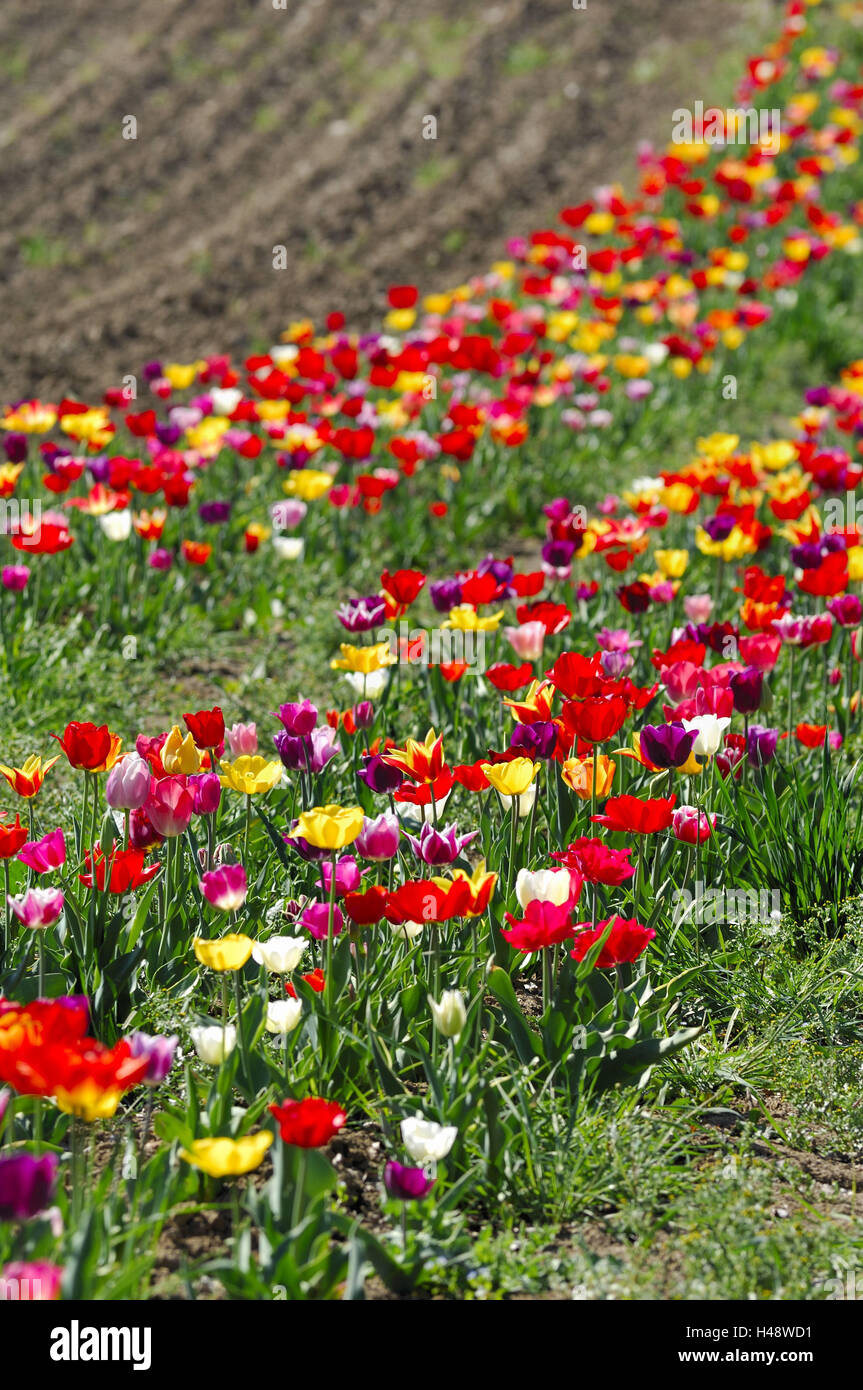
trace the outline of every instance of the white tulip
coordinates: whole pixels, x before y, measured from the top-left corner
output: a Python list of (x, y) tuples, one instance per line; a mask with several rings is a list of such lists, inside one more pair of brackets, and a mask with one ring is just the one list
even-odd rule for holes
[(305, 543), (303, 538), (274, 535), (272, 541), (272, 546), (279, 558), (292, 561), (302, 559)]
[(132, 514), (130, 508), (119, 510), (114, 510), (103, 515), (99, 519), (101, 529), (108, 539), (114, 542), (121, 542), (126, 540), (131, 533), (132, 521)]
[(457, 1128), (453, 1126), (444, 1126), (419, 1116), (405, 1118), (401, 1123), (401, 1134), (404, 1145), (410, 1157), (418, 1164), (441, 1161), (449, 1153), (457, 1136)]
[(345, 678), (351, 687), (361, 698), (373, 700), (381, 696), (387, 685), (389, 677), (389, 672), (387, 668), (383, 667), (365, 674), (361, 672), (344, 672)]
[(537, 794), (537, 782), (535, 779), (523, 794), (517, 797), (519, 818), (523, 819), (531, 813)]
[(268, 1003), (265, 1024), (268, 1031), (272, 1033), (285, 1035), (293, 1030), (298, 1025), (302, 1011), (302, 1001), (298, 999), (288, 999)]
[(571, 880), (569, 870), (565, 869), (555, 870), (545, 868), (532, 873), (526, 869), (520, 869), (516, 881), (516, 896), (522, 909), (526, 909), (529, 903), (534, 900), (552, 903), (559, 906), (567, 902), (571, 895)]
[(213, 413), (218, 416), (231, 416), (242, 400), (242, 392), (236, 388), (212, 388), (209, 393), (213, 408)]
[(431, 1010), (435, 1027), (445, 1037), (457, 1038), (463, 1032), (467, 1017), (463, 994), (457, 990), (443, 990), (440, 1001), (436, 1002), (430, 994), (428, 1000)]
[(219, 1025), (211, 1025), (192, 1027), (190, 1031), (194, 1047), (201, 1061), (212, 1066), (220, 1065), (233, 1050), (237, 1040), (237, 1029), (232, 1023), (223, 1028)]
[(255, 962), (274, 974), (292, 973), (300, 963), (308, 943), (304, 938), (284, 936), (274, 936), (263, 942), (256, 943), (251, 954)]
[(719, 717), (713, 714), (706, 714), (690, 719), (684, 719), (682, 723), (687, 731), (696, 731), (697, 736), (692, 751), (696, 756), (707, 757), (714, 756), (722, 745), (724, 734), (731, 721), (729, 717)]

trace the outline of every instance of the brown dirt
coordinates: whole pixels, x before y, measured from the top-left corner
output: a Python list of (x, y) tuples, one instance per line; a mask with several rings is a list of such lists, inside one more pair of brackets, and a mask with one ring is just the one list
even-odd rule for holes
[[(454, 284), (504, 252), (504, 239), (550, 221), (561, 204), (582, 199), (596, 183), (631, 174), (633, 148), (641, 136), (668, 140), (673, 106), (709, 96), (716, 55), (758, 43), (778, 8), (774, 0), (723, 0), (720, 19), (714, 0), (592, 0), (579, 12), (565, 0), (291, 0), (276, 10), (272, 0), (158, 0), (143, 7), (135, 0), (5, 0), (0, 15), (0, 274), (4, 327), (0, 398), (77, 393), (94, 397), (151, 358), (186, 361), (208, 352), (267, 347), (291, 318), (343, 308), (355, 326), (375, 321), (388, 283), (417, 282), (427, 291)], [(438, 118), (438, 140), (422, 138), (425, 115)], [(288, 269), (272, 269), (273, 247), (287, 247)], [(126, 116), (137, 119), (137, 139), (121, 136)]]

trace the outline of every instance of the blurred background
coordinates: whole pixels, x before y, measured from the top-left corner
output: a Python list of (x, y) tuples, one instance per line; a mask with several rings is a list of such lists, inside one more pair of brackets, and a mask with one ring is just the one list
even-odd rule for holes
[[(507, 237), (549, 224), (561, 205), (582, 200), (595, 184), (619, 178), (631, 187), (637, 141), (670, 139), (672, 109), (700, 98), (725, 103), (743, 51), (754, 51), (778, 9), (772, 0), (592, 0), (580, 11), (567, 0), (276, 0), (127, 0), (5, 0), (0, 14), (0, 293), (2, 297), (1, 398), (79, 394), (93, 398), (153, 357), (184, 361), (214, 352), (267, 348), (291, 319), (343, 310), (353, 328), (374, 323), (389, 283), (416, 282), (424, 292), (449, 287), (503, 255)], [(287, 268), (273, 269), (273, 247), (285, 246)], [(423, 138), (427, 115), (437, 122), (437, 139)]]

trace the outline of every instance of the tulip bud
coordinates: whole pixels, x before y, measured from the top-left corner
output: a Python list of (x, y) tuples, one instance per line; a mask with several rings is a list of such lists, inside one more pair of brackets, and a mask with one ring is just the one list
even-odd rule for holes
[(459, 990), (445, 990), (437, 1003), (430, 994), (428, 1000), (432, 1013), (434, 1025), (443, 1036), (457, 1038), (463, 1032), (466, 1022), (466, 1011), (463, 996)]

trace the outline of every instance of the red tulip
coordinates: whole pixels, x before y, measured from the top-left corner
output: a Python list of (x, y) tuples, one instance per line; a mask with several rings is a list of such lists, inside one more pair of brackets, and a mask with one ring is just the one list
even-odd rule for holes
[(279, 1123), (281, 1138), (285, 1143), (304, 1149), (323, 1147), (346, 1122), (346, 1115), (339, 1103), (315, 1097), (311, 1097), (301, 1101), (286, 1099), (281, 1106), (272, 1103), (268, 1108)]

